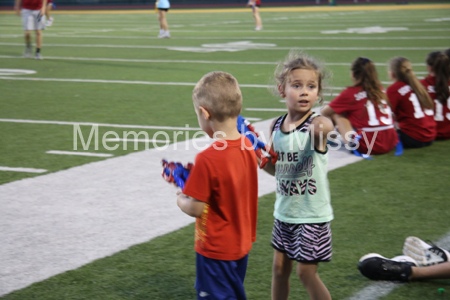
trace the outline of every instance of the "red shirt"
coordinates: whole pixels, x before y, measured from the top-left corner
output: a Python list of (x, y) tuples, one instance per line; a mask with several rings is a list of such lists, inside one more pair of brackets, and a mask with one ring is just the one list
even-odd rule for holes
[(358, 151), (362, 153), (368, 153), (371, 144), (372, 148), (371, 154), (381, 154), (389, 152), (393, 149), (398, 142), (398, 135), (394, 128), (391, 109), (384, 100), (382, 110), (376, 108), (372, 101), (368, 100), (366, 92), (359, 86), (355, 87), (349, 87), (338, 95), (329, 105), (337, 114), (344, 114), (354, 128), (357, 133), (363, 137), (359, 140), (359, 146)]
[(22, 8), (32, 10), (39, 10), (42, 8), (43, 0), (23, 0), (22, 4)]
[[(450, 97), (447, 101), (447, 105), (443, 105), (440, 101), (436, 99), (435, 88), (435, 77), (430, 75), (421, 81), (421, 82), (426, 88), (430, 96), (434, 101), (434, 118), (436, 122), (437, 126), (437, 134), (436, 138), (443, 139), (450, 139)], [(450, 82), (449, 84), (449, 90), (450, 88)]]
[[(197, 155), (194, 166), (186, 183), (183, 193), (206, 203), (202, 216), (196, 219), (195, 240), (195, 248), (196, 252), (206, 257), (219, 260), (238, 260), (248, 254), (256, 237), (257, 206), (258, 198), (257, 161), (251, 143), (247, 138), (243, 138), (247, 149), (241, 149), (241, 139), (235, 140), (225, 140), (217, 141), (207, 149)], [(224, 142), (228, 143), (224, 150), (216, 150), (214, 146), (220, 148), (224, 147)]]
[(436, 123), (434, 119), (434, 113), (432, 109), (423, 109), (416, 95), (410, 86), (403, 82), (398, 81), (387, 88), (387, 94), (390, 102), (391, 108), (396, 117), (400, 130), (412, 138), (422, 142), (426, 142), (433, 141), (436, 137)]

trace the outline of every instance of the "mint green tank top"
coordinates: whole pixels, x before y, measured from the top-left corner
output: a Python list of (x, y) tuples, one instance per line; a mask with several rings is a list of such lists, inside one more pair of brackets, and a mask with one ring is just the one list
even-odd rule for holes
[(287, 115), (278, 118), (272, 130), (273, 146), (274, 150), (278, 155), (278, 160), (275, 166), (276, 190), (276, 200), (275, 204), (274, 217), (279, 220), (288, 223), (296, 224), (305, 223), (319, 223), (328, 222), (333, 219), (333, 212), (330, 201), (330, 193), (327, 175), (328, 153), (316, 150), (310, 134), (310, 125), (314, 118), (318, 116), (314, 113), (295, 129), (287, 133), (281, 131), (281, 127)]

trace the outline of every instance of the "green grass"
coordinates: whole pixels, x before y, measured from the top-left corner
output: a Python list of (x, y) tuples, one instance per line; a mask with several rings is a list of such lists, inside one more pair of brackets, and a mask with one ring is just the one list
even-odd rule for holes
[[(19, 58), (24, 49), (20, 18), (13, 15), (0, 15), (0, 68), (36, 70), (36, 74), (19, 76), (37, 78), (120, 80), (196, 83), (207, 71), (220, 70), (232, 73), (241, 84), (270, 84), (276, 62), (284, 58), (290, 48), (324, 48), (303, 51), (325, 61), (334, 75), (328, 86), (343, 87), (350, 85), (349, 65), (357, 56), (366, 56), (380, 64), (385, 64), (394, 56), (405, 56), (413, 62), (415, 71), (426, 72), (424, 61), (428, 52), (447, 48), (450, 37), (449, 22), (431, 22), (425, 20), (448, 17), (450, 9), (433, 10), (285, 13), (263, 12), (264, 31), (254, 33), (251, 13), (167, 14), (173, 38), (169, 40), (156, 39), (158, 28), (156, 14), (55, 14), (55, 23), (44, 34), (43, 61)], [(372, 283), (357, 272), (356, 265), (359, 258), (370, 251), (390, 257), (400, 254), (403, 241), (409, 234), (435, 241), (450, 231), (449, 174), (448, 150), (450, 141), (436, 143), (427, 149), (406, 150), (404, 156), (382, 155), (371, 161), (366, 160), (332, 171), (329, 175), (335, 219), (332, 223), (333, 239), (333, 261), (320, 266), (320, 275), (335, 299), (344, 299)], [(198, 127), (191, 99), (192, 86), (33, 81), (0, 80), (0, 119), (15, 119), (119, 124)], [(4, 299), (193, 299), (195, 275), (193, 240), (194, 227), (190, 225), (174, 232), (35, 284), (5, 296)], [(54, 172), (104, 159), (102, 158), (50, 155), (44, 152), (51, 150), (73, 150), (73, 126), (61, 125), (0, 122), (0, 166), (42, 168)], [(249, 299), (270, 299), (272, 250), (270, 243), (274, 193), (260, 198), (257, 242), (252, 249), (246, 281), (246, 288)], [(283, 104), (265, 88), (242, 87), (245, 117), (272, 118), (282, 113), (276, 112), (249, 111), (245, 108), (284, 108)], [(401, 300), (446, 299), (436, 291), (440, 286), (450, 290), (449, 281), (437, 280), (403, 285), (382, 299)], [(226, 43), (240, 41), (277, 45), (272, 49), (257, 49), (233, 52), (196, 53), (170, 50), (165, 47), (200, 47), (205, 44)], [(369, 34), (324, 34), (319, 31), (364, 27), (406, 27), (411, 30)], [(102, 146), (96, 151), (92, 143), (86, 151), (122, 155), (144, 149), (142, 145), (135, 150), (130, 142), (128, 148), (109, 151)], [(0, 172), (0, 184), (38, 175), (30, 173)], [(307, 299), (306, 291), (293, 275), (291, 299)], [(122, 136), (124, 132), (135, 129), (100, 127), (100, 135), (112, 130)], [(385, 65), (377, 65), (381, 81), (388, 81)], [(267, 62), (271, 64), (232, 64), (227, 62)], [(86, 126), (81, 129), (86, 140), (91, 128)], [(399, 50), (382, 50), (381, 47), (399, 47)], [(164, 60), (168, 62), (131, 61), (129, 60)], [(341, 50), (335, 47), (350, 47), (365, 48)], [(72, 60), (71, 57), (97, 59), (93, 60)], [(144, 130), (151, 137), (157, 130)], [(99, 59), (126, 59), (130, 61), (99, 60)]]
[[(391, 154), (376, 157), (373, 161), (365, 160), (330, 172), (329, 177), (335, 218), (332, 222), (333, 242), (333, 258), (331, 262), (321, 264), (319, 270), (320, 276), (331, 292), (333, 299), (344, 299), (371, 283), (356, 270), (356, 263), (361, 256), (370, 252), (376, 252), (389, 257), (400, 254), (404, 239), (410, 235), (437, 240), (449, 231), (450, 207), (447, 196), (450, 192), (450, 187), (442, 182), (449, 180), (448, 166), (441, 163), (447, 159), (447, 151), (450, 141), (436, 143), (427, 149), (407, 150), (403, 156), (397, 157)], [(193, 249), (194, 224), (86, 265), (76, 270), (69, 271), (5, 296), (4, 300), (29, 299), (100, 299), (180, 299), (194, 299), (195, 265), (195, 253)], [(257, 240), (250, 254), (248, 271), (245, 284), (249, 299), (270, 299), (271, 265), (273, 251), (270, 245), (273, 206), (275, 195), (270, 194), (260, 198), (259, 207)], [(440, 299), (436, 289), (450, 287), (448, 280), (433, 280), (422, 282), (414, 282), (400, 287), (384, 299), (394, 300), (429, 299)], [(292, 274), (291, 299), (307, 299), (307, 294), (297, 278)]]

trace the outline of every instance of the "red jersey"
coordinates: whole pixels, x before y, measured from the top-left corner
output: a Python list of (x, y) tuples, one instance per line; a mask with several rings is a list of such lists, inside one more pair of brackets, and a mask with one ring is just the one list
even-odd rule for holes
[(397, 81), (394, 84), (387, 88), (387, 95), (390, 102), (391, 108), (396, 117), (400, 130), (410, 137), (422, 142), (428, 142), (433, 141), (436, 137), (436, 123), (434, 119), (434, 113), (432, 109), (423, 109), (420, 104), (419, 100), (410, 86), (403, 82)]
[(381, 154), (389, 152), (393, 149), (398, 142), (398, 135), (394, 128), (391, 110), (386, 101), (382, 100), (383, 103), (380, 109), (376, 108), (372, 101), (367, 99), (367, 93), (359, 86), (355, 87), (349, 87), (338, 95), (329, 105), (337, 114), (344, 114), (354, 128), (357, 133), (363, 137), (359, 140), (359, 146), (358, 151), (362, 153), (368, 153), (371, 144), (371, 154)]
[[(256, 237), (257, 206), (258, 198), (257, 163), (255, 154), (250, 141), (242, 135), (243, 139), (233, 140), (223, 140), (217, 141), (207, 149), (197, 155), (194, 166), (186, 183), (183, 193), (205, 203), (204, 210), (202, 216), (196, 219), (195, 238), (195, 248), (196, 252), (206, 257), (219, 260), (238, 260), (248, 254)], [(219, 150), (214, 148), (223, 148), (227, 142), (225, 149)], [(243, 142), (248, 149), (243, 148)]]
[(32, 10), (39, 10), (42, 8), (43, 0), (23, 0), (22, 3), (22, 8)]
[[(430, 75), (421, 81), (421, 82), (426, 88), (430, 96), (434, 101), (434, 118), (436, 122), (437, 126), (437, 133), (436, 138), (443, 139), (450, 139), (450, 97), (447, 101), (446, 105), (442, 105), (442, 103), (436, 98), (435, 89), (435, 77)], [(449, 90), (450, 88), (450, 81), (449, 83)]]

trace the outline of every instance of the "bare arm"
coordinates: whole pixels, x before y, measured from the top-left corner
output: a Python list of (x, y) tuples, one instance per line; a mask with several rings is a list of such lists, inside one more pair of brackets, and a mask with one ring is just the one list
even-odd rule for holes
[(190, 216), (195, 217), (199, 217), (202, 215), (205, 204), (205, 202), (200, 201), (186, 195), (185, 195), (181, 191), (177, 192), (177, 204), (183, 212)]
[(15, 0), (15, 4), (14, 9), (17, 15), (20, 15), (20, 9), (22, 1), (23, 0)]
[(44, 16), (45, 14), (45, 12), (47, 8), (47, 4), (48, 0), (43, 0), (43, 2), (41, 10), (41, 16)]
[[(265, 171), (269, 174), (273, 176), (275, 176), (275, 165), (272, 164), (271, 160), (269, 160), (269, 161), (265, 166), (263, 169)], [(272, 136), (272, 129), (275, 124), (276, 120), (276, 119), (271, 123), (270, 128), (269, 146), (273, 151)], [(258, 163), (259, 165), (259, 160)]]
[(336, 127), (343, 138), (346, 144), (348, 144), (351, 139), (351, 136), (347, 133), (351, 132), (354, 132), (353, 128), (350, 122), (346, 117), (341, 114), (339, 114), (335, 113), (333, 109), (328, 105), (326, 105), (321, 111), (322, 115), (331, 119)]
[(315, 148), (319, 151), (324, 152), (326, 151), (327, 138), (328, 134), (334, 130), (334, 126), (331, 120), (325, 117), (321, 116), (315, 118), (314, 119), (310, 126), (311, 126), (311, 131), (314, 136), (314, 144)]

